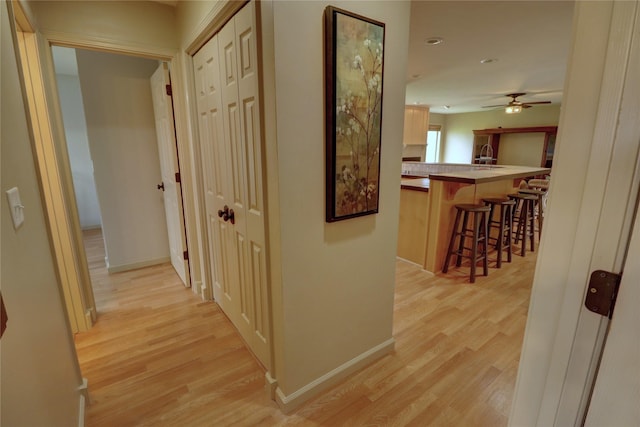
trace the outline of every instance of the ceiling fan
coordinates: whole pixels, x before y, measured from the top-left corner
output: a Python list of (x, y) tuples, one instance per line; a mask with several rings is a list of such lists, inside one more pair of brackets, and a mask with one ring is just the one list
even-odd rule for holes
[(518, 97), (526, 95), (526, 93), (514, 93), (512, 94), (504, 95), (513, 99), (507, 104), (484, 106), (481, 108), (486, 108), (505, 107), (505, 112), (509, 114), (521, 112), (523, 108), (529, 108), (534, 105), (543, 104), (550, 104), (551, 101), (522, 102), (517, 100)]

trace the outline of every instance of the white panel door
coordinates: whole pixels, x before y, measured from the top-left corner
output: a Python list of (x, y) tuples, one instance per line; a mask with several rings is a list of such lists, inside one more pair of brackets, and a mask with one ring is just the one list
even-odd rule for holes
[(230, 223), (218, 215), (218, 210), (223, 211), (229, 197), (227, 163), (228, 154), (225, 142), (222, 112), (222, 98), (220, 84), (220, 63), (218, 53), (218, 37), (214, 36), (209, 42), (198, 51), (194, 57), (194, 74), (198, 115), (198, 127), (200, 135), (200, 150), (202, 166), (208, 243), (210, 258), (209, 262), (213, 284), (214, 298), (229, 317), (234, 318), (232, 306), (232, 292), (229, 279), (230, 267), (228, 259), (235, 252), (227, 247), (230, 240), (228, 236)]
[(640, 264), (636, 261), (640, 259), (640, 215), (637, 215), (624, 268), (618, 296), (595, 385), (588, 411), (585, 426), (589, 427), (610, 426), (640, 426), (640, 327), (640, 309)]
[(167, 63), (162, 63), (150, 78), (154, 112), (161, 173), (162, 178), (161, 189), (163, 193), (171, 260), (172, 265), (186, 287), (190, 285), (188, 262), (183, 255), (186, 250), (186, 236), (184, 226), (181, 186), (176, 180), (176, 175), (179, 171), (174, 125), (172, 98), (167, 92), (166, 88), (170, 83)]
[[(260, 127), (255, 22), (255, 4), (251, 2), (235, 15), (194, 57), (194, 68), (198, 110), (203, 178), (206, 203), (208, 232), (214, 292), (214, 298), (234, 324), (253, 352), (263, 364), (267, 365), (269, 352), (268, 341), (268, 320), (266, 280), (265, 221), (263, 207), (262, 153)], [(229, 216), (233, 211), (233, 222)]]
[[(262, 362), (268, 359), (267, 329), (268, 321), (266, 278), (266, 238), (263, 196), (262, 155), (259, 101), (259, 86), (257, 62), (257, 47), (255, 27), (255, 3), (251, 2), (236, 14), (234, 19), (235, 71), (238, 92), (235, 100), (240, 121), (240, 135), (236, 145), (232, 147), (232, 159), (234, 183), (234, 209), (237, 213), (237, 220), (234, 232), (237, 243), (238, 274), (240, 281), (240, 307), (242, 326), (245, 330), (252, 349)], [(225, 55), (223, 59), (232, 59), (232, 55)]]

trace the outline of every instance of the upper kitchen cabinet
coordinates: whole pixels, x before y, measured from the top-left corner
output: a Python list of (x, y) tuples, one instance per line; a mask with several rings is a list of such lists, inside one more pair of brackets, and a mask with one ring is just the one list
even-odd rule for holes
[(403, 145), (426, 145), (426, 141), (429, 122), (429, 108), (420, 106), (405, 106), (404, 127)]

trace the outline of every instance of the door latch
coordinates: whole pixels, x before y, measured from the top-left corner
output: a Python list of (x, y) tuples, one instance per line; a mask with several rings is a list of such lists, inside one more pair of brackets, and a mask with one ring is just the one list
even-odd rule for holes
[(611, 318), (617, 295), (618, 288), (621, 280), (622, 275), (601, 270), (597, 270), (591, 273), (585, 303), (586, 308), (595, 313)]

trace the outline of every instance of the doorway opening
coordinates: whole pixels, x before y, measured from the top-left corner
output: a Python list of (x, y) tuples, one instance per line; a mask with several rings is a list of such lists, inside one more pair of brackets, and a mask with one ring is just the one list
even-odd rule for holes
[(434, 163), (439, 162), (440, 156), (441, 125), (429, 125), (427, 133), (426, 145), (425, 156), (425, 162), (430, 163)]
[[(98, 277), (93, 270), (90, 275), (94, 287), (103, 270), (109, 274), (160, 264), (170, 261), (184, 285), (189, 286), (187, 259), (182, 256), (186, 251), (186, 240), (179, 178), (173, 116), (169, 93), (165, 93), (164, 75), (168, 70), (166, 64), (155, 60), (117, 54), (53, 46), (52, 52), (68, 155), (80, 225), (85, 245), (89, 241), (93, 248), (91, 256), (85, 248), (91, 271), (98, 267)], [(102, 242), (104, 255), (102, 261), (95, 256), (97, 242)]]

